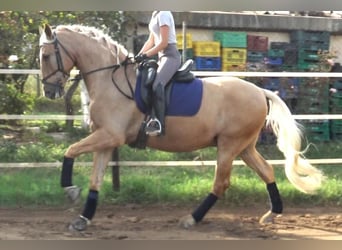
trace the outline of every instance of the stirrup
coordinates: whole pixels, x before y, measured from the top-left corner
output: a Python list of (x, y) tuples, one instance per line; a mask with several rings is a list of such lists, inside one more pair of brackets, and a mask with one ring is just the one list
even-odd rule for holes
[(160, 121), (156, 118), (151, 118), (146, 125), (145, 129), (145, 133), (150, 136), (156, 136), (160, 135), (162, 131), (162, 127)]

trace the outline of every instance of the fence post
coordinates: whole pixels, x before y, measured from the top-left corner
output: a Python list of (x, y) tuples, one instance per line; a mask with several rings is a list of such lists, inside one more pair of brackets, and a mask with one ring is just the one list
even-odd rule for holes
[[(114, 166), (112, 166), (112, 182), (113, 190), (116, 191), (120, 191), (120, 177), (119, 168), (120, 168), (118, 164)], [(112, 161), (116, 162), (117, 164), (119, 161), (119, 152), (118, 148), (115, 148), (112, 153)]]

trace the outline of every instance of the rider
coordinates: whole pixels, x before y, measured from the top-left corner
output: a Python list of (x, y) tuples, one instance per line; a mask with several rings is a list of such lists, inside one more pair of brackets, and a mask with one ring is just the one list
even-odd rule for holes
[(138, 62), (158, 54), (158, 65), (157, 74), (153, 84), (153, 94), (151, 118), (147, 124), (145, 130), (146, 134), (153, 136), (164, 134), (165, 126), (165, 95), (164, 90), (165, 86), (179, 68), (181, 64), (181, 56), (177, 49), (176, 31), (173, 16), (170, 11), (154, 11), (150, 20), (149, 27), (150, 34), (148, 39), (138, 54), (134, 59)]

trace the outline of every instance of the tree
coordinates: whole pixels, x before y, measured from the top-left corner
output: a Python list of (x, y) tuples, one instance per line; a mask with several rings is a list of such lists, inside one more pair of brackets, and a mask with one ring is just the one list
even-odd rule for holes
[[(80, 24), (80, 25), (93, 26), (102, 30), (118, 42), (122, 42), (126, 41), (127, 36), (125, 32), (125, 24), (131, 22), (132, 20), (127, 13), (120, 11), (114, 11), (110, 12), (104, 11), (100, 12), (94, 11), (29, 11), (0, 11), (0, 38), (2, 42), (0, 44), (0, 66), (4, 68), (11, 67), (11, 68), (34, 69), (39, 68), (38, 60), (39, 48), (39, 26), (48, 23), (53, 26), (61, 25)], [(24, 91), (24, 86), (29, 75), (19, 75), (5, 76), (1, 75), (0, 83), (13, 84), (16, 90), (22, 95)], [(7, 58), (11, 55), (17, 55), (18, 59), (16, 62), (9, 62)], [(0, 99), (4, 99), (4, 91), (0, 95)]]

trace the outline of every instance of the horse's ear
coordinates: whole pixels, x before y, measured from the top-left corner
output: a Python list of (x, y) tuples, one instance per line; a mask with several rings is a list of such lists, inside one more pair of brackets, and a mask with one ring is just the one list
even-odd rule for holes
[(52, 31), (51, 28), (48, 24), (44, 24), (44, 28), (43, 28), (47, 38), (51, 40), (52, 39), (53, 39)]
[(42, 35), (44, 31), (44, 28), (41, 26), (39, 26), (39, 35)]

